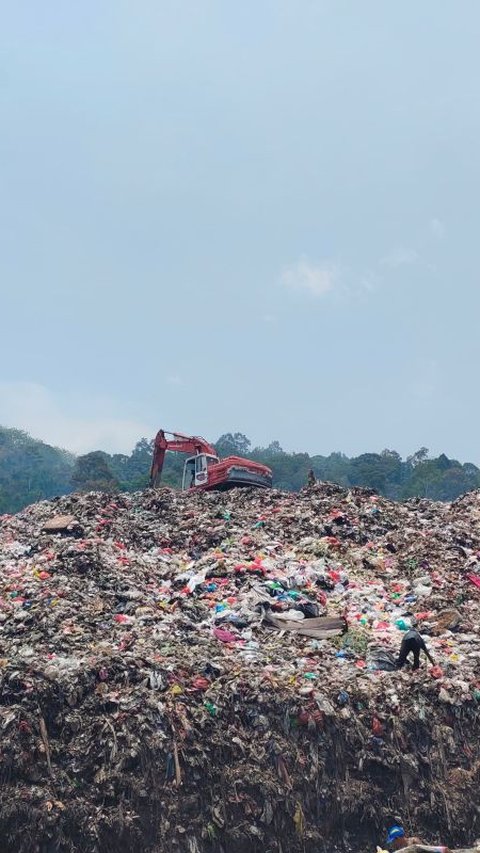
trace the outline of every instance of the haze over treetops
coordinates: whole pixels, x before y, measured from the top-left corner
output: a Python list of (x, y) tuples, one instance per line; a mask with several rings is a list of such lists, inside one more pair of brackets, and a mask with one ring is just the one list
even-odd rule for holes
[[(285, 452), (277, 441), (273, 441), (266, 447), (253, 447), (246, 436), (237, 432), (222, 435), (214, 444), (220, 456), (236, 455), (245, 456), (263, 462), (273, 469), (274, 487), (293, 492), (305, 486), (309, 470), (313, 469), (317, 479), (336, 483), (340, 485), (368, 487), (387, 497), (398, 500), (420, 497), (446, 501), (454, 499), (465, 492), (480, 487), (480, 469), (472, 463), (462, 463), (443, 454), (431, 459), (426, 448), (421, 448), (405, 460), (394, 450), (385, 449), (379, 453), (368, 452), (351, 458), (340, 452), (331, 453), (327, 456), (297, 452)], [(13, 513), (33, 502), (74, 491), (107, 490), (133, 491), (147, 487), (153, 440), (140, 438), (130, 454), (109, 454), (100, 450), (79, 456), (35, 439), (25, 432), (16, 429), (0, 427), (0, 513)], [(185, 457), (179, 454), (167, 453), (162, 480), (165, 485), (179, 488)]]

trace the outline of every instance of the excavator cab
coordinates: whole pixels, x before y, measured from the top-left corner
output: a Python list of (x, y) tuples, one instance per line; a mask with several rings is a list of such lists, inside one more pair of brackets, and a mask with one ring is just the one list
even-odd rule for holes
[(211, 465), (219, 462), (218, 457), (204, 453), (200, 453), (186, 460), (184, 467), (182, 486), (182, 490), (187, 490), (196, 486), (205, 486), (208, 481), (208, 470)]

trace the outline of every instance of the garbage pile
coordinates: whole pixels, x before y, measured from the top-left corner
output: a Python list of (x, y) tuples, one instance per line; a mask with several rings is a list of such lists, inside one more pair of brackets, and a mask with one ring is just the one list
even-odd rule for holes
[[(95, 493), (68, 496), (32, 505), (17, 515), (0, 517), (0, 779), (0, 831), (4, 853), (118, 853), (288, 851), (372, 851), (394, 815), (400, 814), (422, 835), (466, 847), (480, 836), (478, 806), (480, 775), (480, 493), (471, 493), (449, 505), (420, 500), (394, 504), (366, 490), (319, 484), (297, 494), (244, 490), (221, 493), (178, 493), (166, 489), (111, 496)], [(393, 666), (403, 635), (413, 624), (417, 626), (436, 662), (414, 672)]]

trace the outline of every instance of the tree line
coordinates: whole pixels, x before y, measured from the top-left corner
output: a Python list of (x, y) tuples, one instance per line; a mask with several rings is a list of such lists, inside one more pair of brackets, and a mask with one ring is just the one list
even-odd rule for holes
[[(266, 464), (272, 468), (275, 488), (296, 492), (305, 485), (312, 470), (317, 480), (333, 482), (346, 487), (359, 486), (372, 488), (378, 493), (395, 500), (418, 497), (444, 501), (452, 500), (467, 491), (480, 488), (480, 469), (472, 463), (462, 463), (443, 454), (433, 459), (425, 446), (404, 460), (395, 450), (386, 449), (379, 453), (367, 453), (351, 458), (340, 452), (331, 453), (327, 456), (285, 452), (277, 440), (264, 447), (252, 447), (250, 440), (241, 432), (222, 434), (215, 444), (219, 456), (238, 455)], [(148, 486), (154, 440), (140, 439), (130, 454), (109, 454), (100, 450), (78, 456), (36, 440), (23, 431), (0, 427), (0, 514), (16, 512), (29, 503), (74, 491), (104, 490), (109, 491), (134, 491)], [(180, 489), (185, 457), (181, 454), (167, 453), (162, 476), (163, 484)]]

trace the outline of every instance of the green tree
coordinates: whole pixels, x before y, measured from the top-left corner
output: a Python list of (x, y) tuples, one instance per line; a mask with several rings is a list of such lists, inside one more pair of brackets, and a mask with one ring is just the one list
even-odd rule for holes
[(95, 451), (78, 457), (71, 478), (72, 484), (75, 490), (84, 492), (93, 491), (101, 491), (110, 492), (119, 490), (119, 483), (111, 469), (108, 460), (108, 455), (100, 451)]
[(129, 490), (133, 490), (145, 488), (149, 482), (149, 475), (153, 454), (154, 441), (143, 437), (136, 444), (126, 464), (126, 480)]
[(339, 452), (334, 452), (327, 457), (319, 456), (315, 456), (311, 458), (311, 466), (318, 481), (329, 481), (347, 487), (351, 485), (350, 459), (346, 455)]
[(70, 489), (70, 479), (75, 457), (66, 451), (36, 440), (23, 431), (0, 426), (0, 513), (18, 511), (29, 503), (67, 493)]
[(235, 434), (229, 433), (220, 436), (215, 445), (218, 454), (221, 458), (232, 455), (245, 457), (249, 455), (251, 444), (250, 440), (243, 434), (239, 432), (233, 433)]
[(276, 440), (271, 442), (268, 446), (265, 451), (265, 455), (273, 456), (277, 456), (284, 453), (284, 452), (279, 442)]
[(407, 462), (412, 468), (426, 461), (428, 457), (429, 451), (427, 447), (422, 447), (412, 455), (407, 458)]

